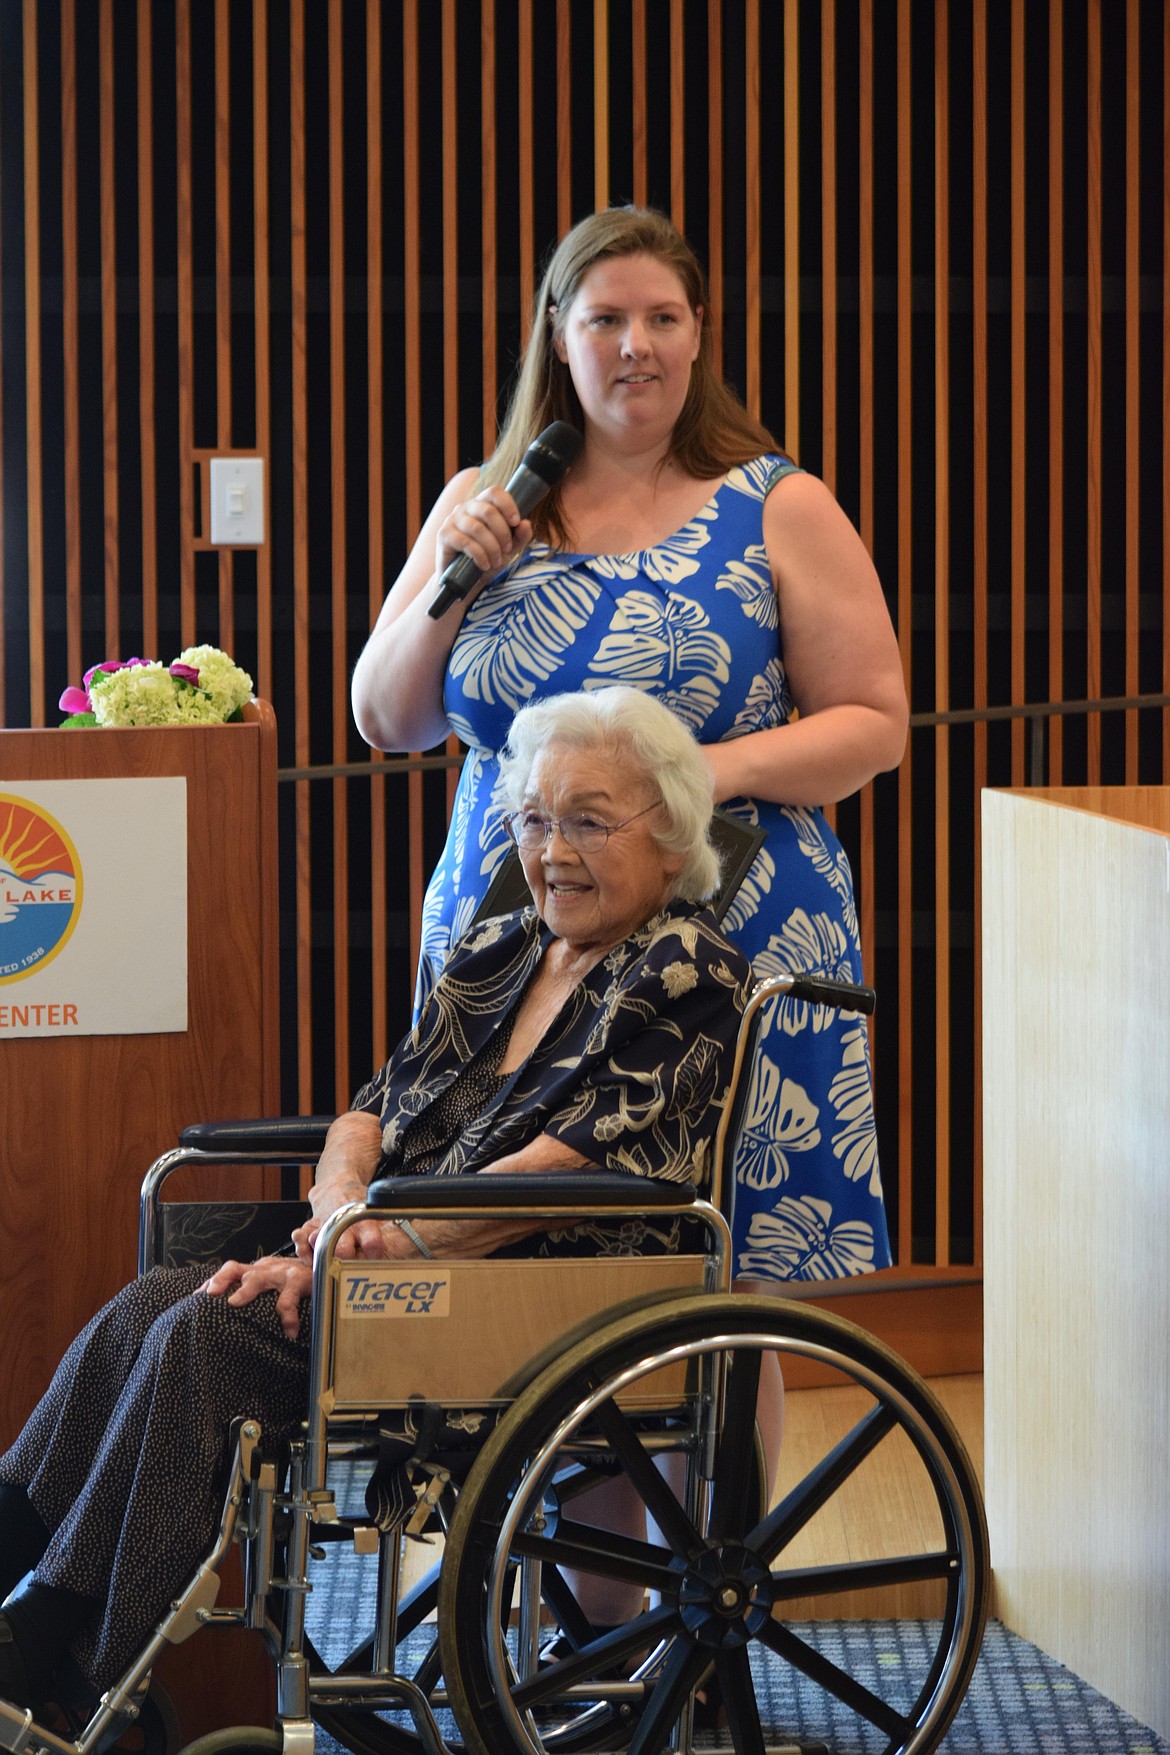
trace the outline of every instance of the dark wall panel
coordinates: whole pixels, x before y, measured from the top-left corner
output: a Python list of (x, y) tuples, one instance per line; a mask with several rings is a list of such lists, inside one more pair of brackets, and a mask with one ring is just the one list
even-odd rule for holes
[[(897, 625), (916, 720), (906, 763), (836, 812), (857, 873), (869, 969), (882, 997), (875, 1034), (879, 1123), (900, 1260), (955, 1265), (979, 1259), (978, 790), (987, 784), (1167, 781), (1170, 716), (1157, 707), (1000, 721), (996, 709), (1166, 691), (1170, 670), (1164, 579), (1170, 500), (1163, 455), (1170, 371), (1166, 205), (1168, 20), (1160, 0), (1009, 0), (184, 0), (0, 0), (0, 723), (52, 724), (59, 690), (97, 659), (138, 650), (168, 658), (193, 638), (227, 644), (275, 706), (281, 739), (285, 1102), (319, 1110), (341, 1103), (407, 1023), (423, 883), (442, 842), (457, 751), (384, 761), (367, 753), (349, 722), (345, 682), (381, 597), (443, 479), (490, 444), (544, 254), (564, 227), (598, 202), (644, 199), (673, 213), (709, 265), (728, 374), (765, 422), (836, 489), (875, 557)], [(258, 554), (209, 552), (202, 523), (201, 460), (222, 449), (263, 453), (271, 478), (271, 540)]]

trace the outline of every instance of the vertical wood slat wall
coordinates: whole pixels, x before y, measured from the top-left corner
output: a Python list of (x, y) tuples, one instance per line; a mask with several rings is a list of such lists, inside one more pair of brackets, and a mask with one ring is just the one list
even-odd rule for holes
[[(446, 475), (483, 454), (527, 327), (542, 256), (560, 231), (598, 202), (644, 198), (672, 213), (708, 262), (725, 369), (752, 407), (838, 494), (874, 554), (889, 596), (915, 712), (1167, 690), (1170, 643), (1164, 584), (1170, 493), (1162, 460), (1170, 399), (1170, 24), (1159, 0), (1008, 0), (441, 0), (174, 0), (173, 6), (28, 0), (0, 6), (0, 714), (6, 725), (52, 723), (58, 691), (98, 658), (141, 650), (167, 658), (195, 639), (228, 644), (276, 707), (289, 779), (282, 802), (286, 1102), (310, 1110), (343, 1103), (407, 1020), (423, 887), (443, 837), (455, 763), (371, 757), (350, 725), (345, 681), (383, 592)], [(879, 1126), (900, 1259), (948, 1265), (979, 1258), (977, 789), (1025, 780), (1025, 727), (922, 727), (900, 770), (836, 812), (858, 879), (869, 970), (881, 993), (875, 1037)], [(1170, 714), (1135, 712), (1049, 722), (1046, 777), (1062, 783), (1170, 779)], [(199, 464), (216, 449), (260, 452), (268, 462), (270, 541), (257, 553), (208, 552)]]

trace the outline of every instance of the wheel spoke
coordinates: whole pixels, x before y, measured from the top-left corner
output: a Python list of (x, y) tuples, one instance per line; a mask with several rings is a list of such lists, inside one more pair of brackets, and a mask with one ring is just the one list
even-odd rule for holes
[(717, 1653), (715, 1670), (728, 1718), (728, 1725), (736, 1755), (764, 1755), (765, 1743), (748, 1655), (747, 1645)]
[(588, 1641), (596, 1636), (591, 1623), (582, 1610), (574, 1593), (557, 1566), (549, 1564), (541, 1568), (541, 1594), (556, 1623), (576, 1649), (581, 1649)]
[(606, 1634), (601, 1634), (566, 1657), (559, 1657), (549, 1664), (542, 1664), (536, 1674), (512, 1688), (512, 1701), (521, 1711), (553, 1698), (576, 1681), (602, 1681), (605, 1676), (612, 1677), (635, 1651), (643, 1651), (679, 1629), (679, 1618), (671, 1608), (650, 1609)]
[(783, 1659), (899, 1743), (904, 1742), (915, 1721), (902, 1715), (814, 1648), (796, 1636), (789, 1627), (773, 1620), (762, 1628), (759, 1635), (761, 1642)]
[(856, 1590), (950, 1578), (958, 1565), (956, 1555), (942, 1551), (927, 1554), (896, 1557), (869, 1562), (846, 1562), (833, 1565), (777, 1570), (771, 1574), (777, 1602), (783, 1602), (811, 1596), (831, 1595)]
[(511, 1557), (538, 1560), (543, 1564), (586, 1572), (590, 1574), (644, 1585), (649, 1590), (670, 1591), (677, 1588), (678, 1574), (666, 1549), (590, 1525), (577, 1524), (563, 1518), (552, 1535), (520, 1530), (511, 1541)]
[(688, 1557), (701, 1549), (703, 1545), (693, 1524), (643, 1446), (633, 1425), (611, 1399), (597, 1407), (595, 1418), (656, 1524), (678, 1555)]
[(576, 1682), (599, 1680), (606, 1674), (613, 1675), (627, 1658), (654, 1645), (662, 1638), (678, 1629), (678, 1617), (674, 1610), (666, 1606), (660, 1606), (583, 1645), (580, 1650), (542, 1666), (538, 1673), (512, 1689), (513, 1703), (521, 1710), (534, 1707), (558, 1695), (562, 1689)]
[(710, 1663), (710, 1652), (685, 1638), (674, 1642), (667, 1656), (660, 1676), (653, 1688), (628, 1748), (627, 1755), (658, 1755), (682, 1711), (688, 1696)]
[(756, 1527), (746, 1538), (748, 1545), (770, 1563), (862, 1463), (896, 1424), (894, 1410), (879, 1402)]
[[(626, 1314), (574, 1345), (525, 1388), (492, 1435), (457, 1504), (450, 1528), (439, 1612), (447, 1693), (471, 1755), (509, 1755), (518, 1713), (554, 1755), (592, 1755), (621, 1743), (626, 1755), (664, 1755), (689, 1719), (688, 1698), (707, 1671), (717, 1676), (727, 1709), (722, 1718), (727, 1755), (765, 1755), (751, 1645), (845, 1709), (889, 1750), (939, 1739), (953, 1718), (973, 1669), (986, 1610), (987, 1539), (977, 1483), (943, 1411), (899, 1360), (834, 1317), (765, 1298), (676, 1297)], [(822, 1357), (862, 1392), (863, 1419), (767, 1514), (747, 1495), (757, 1358), (788, 1346)], [(880, 1558), (825, 1567), (805, 1566), (792, 1544), (842, 1488), (862, 1490), (870, 1473), (865, 1460), (902, 1430), (913, 1445), (943, 1521), (926, 1554), (887, 1543)], [(796, 1597), (821, 1598), (831, 1616), (848, 1591), (921, 1580), (947, 1599), (943, 1619), (909, 1675), (863, 1670), (816, 1631), (769, 1617), (793, 1611)], [(485, 1613), (510, 1601), (504, 1569), (528, 1556), (541, 1563), (544, 1613), (560, 1625), (565, 1656), (520, 1681), (509, 1663), (499, 1667), (501, 1629), (485, 1627)], [(659, 1623), (644, 1615), (599, 1638), (576, 1593), (578, 1572), (663, 1593)], [(575, 1520), (601, 1472), (625, 1476), (656, 1528), (651, 1541), (612, 1535)], [(672, 1403), (664, 1416), (625, 1406), (624, 1389), (658, 1368), (666, 1353), (690, 1360), (691, 1380), (719, 1390), (718, 1401)], [(662, 1462), (666, 1454), (688, 1463), (685, 1489)], [(736, 1619), (741, 1595), (744, 1642), (720, 1617)]]
[(412, 1680), (421, 1691), (429, 1696), (437, 1686), (442, 1676), (442, 1660), (438, 1639), (434, 1638), (416, 1669)]
[(713, 1486), (710, 1533), (716, 1540), (741, 1535), (747, 1526), (749, 1497), (753, 1486), (752, 1471), (745, 1466), (745, 1458), (752, 1455), (761, 1357), (755, 1349), (739, 1349), (733, 1353), (726, 1376), (723, 1413)]
[(551, 1489), (558, 1504), (562, 1506), (614, 1479), (618, 1472), (616, 1465), (591, 1462), (577, 1462), (562, 1470), (558, 1469), (551, 1484)]

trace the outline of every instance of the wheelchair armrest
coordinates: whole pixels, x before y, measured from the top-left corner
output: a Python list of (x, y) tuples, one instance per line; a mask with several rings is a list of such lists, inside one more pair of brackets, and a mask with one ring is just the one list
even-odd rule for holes
[(486, 1173), (471, 1178), (455, 1176), (384, 1178), (371, 1183), (368, 1193), (368, 1205), (409, 1211), (474, 1206), (494, 1207), (539, 1206), (553, 1210), (572, 1210), (593, 1205), (618, 1206), (636, 1211), (690, 1204), (698, 1195), (692, 1184), (679, 1184), (618, 1172), (596, 1172), (582, 1173), (564, 1172), (550, 1175)]
[(238, 1152), (244, 1156), (250, 1151), (272, 1153), (284, 1151), (301, 1156), (319, 1155), (323, 1148), (327, 1131), (334, 1116), (308, 1116), (202, 1122), (184, 1128), (179, 1137), (180, 1147), (220, 1153)]
[(872, 988), (805, 973), (794, 973), (777, 979), (785, 981), (786, 991), (807, 1003), (872, 1015), (876, 1007), (876, 994)]

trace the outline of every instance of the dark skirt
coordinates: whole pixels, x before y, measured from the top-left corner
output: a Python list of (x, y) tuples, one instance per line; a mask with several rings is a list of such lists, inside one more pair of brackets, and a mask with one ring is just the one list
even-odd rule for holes
[(157, 1270), (127, 1286), (87, 1326), (67, 1350), (46, 1393), (13, 1446), (0, 1459), (0, 1481), (22, 1486), (52, 1537), (34, 1574), (35, 1580), (91, 1596), (99, 1606), (70, 1651), (97, 1691), (110, 1687), (139, 1652), (175, 1596), (211, 1549), (222, 1511), (230, 1423), (239, 1415), (259, 1420), (266, 1444), (289, 1438), (306, 1415), (309, 1300), (301, 1302), (301, 1334), (292, 1342), (281, 1329), (272, 1292), (241, 1308), (195, 1291), (213, 1270), (207, 1265)]

